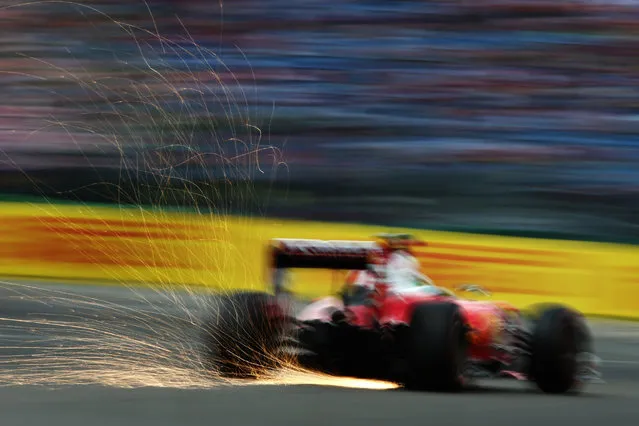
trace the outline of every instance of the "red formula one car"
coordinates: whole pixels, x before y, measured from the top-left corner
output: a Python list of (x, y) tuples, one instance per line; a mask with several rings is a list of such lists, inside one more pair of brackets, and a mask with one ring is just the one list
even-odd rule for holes
[[(497, 377), (533, 381), (543, 392), (560, 393), (578, 389), (586, 382), (598, 379), (590, 332), (582, 315), (567, 307), (559, 305), (537, 306), (526, 313), (505, 302), (463, 299), (446, 289), (434, 285), (430, 279), (419, 272), (419, 265), (411, 254), (411, 245), (419, 243), (408, 236), (386, 235), (373, 241), (274, 240), (270, 248), (274, 293), (241, 292), (224, 296), (219, 303), (219, 311), (207, 330), (206, 357), (222, 374), (240, 377), (257, 376), (282, 364), (282, 347), (294, 342), (298, 349), (295, 361), (306, 367), (331, 374), (394, 381), (412, 389), (459, 390), (475, 377)], [(285, 282), (286, 273), (291, 268), (317, 268), (352, 271), (339, 294), (314, 301), (294, 316)], [(468, 285), (459, 289), (468, 292), (483, 292), (479, 286)]]

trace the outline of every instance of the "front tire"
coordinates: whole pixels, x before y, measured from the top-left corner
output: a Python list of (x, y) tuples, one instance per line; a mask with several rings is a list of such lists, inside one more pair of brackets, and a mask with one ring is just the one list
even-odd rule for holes
[(446, 303), (429, 303), (417, 306), (412, 315), (410, 327), (408, 334), (408, 356), (410, 368), (410, 376), (406, 381), (406, 387), (410, 389), (441, 391), (460, 391), (463, 386), (463, 370), (466, 362), (468, 345), (467, 341), (465, 321), (458, 304)]
[(578, 380), (579, 366), (578, 356), (581, 352), (591, 352), (591, 339), (589, 331), (580, 314), (568, 308), (561, 306), (553, 306), (546, 309), (540, 313), (534, 327), (531, 344), (531, 377), (535, 382), (540, 390), (546, 393), (558, 394), (581, 390), (582, 383)]

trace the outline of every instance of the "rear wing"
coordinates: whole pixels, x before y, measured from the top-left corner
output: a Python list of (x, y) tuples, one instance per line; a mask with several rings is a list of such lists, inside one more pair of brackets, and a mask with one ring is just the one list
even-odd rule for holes
[(272, 269), (308, 268), (342, 270), (366, 270), (372, 256), (382, 255), (384, 251), (380, 245), (373, 241), (323, 240), (301, 239), (275, 239), (271, 241), (269, 256)]
[(276, 293), (284, 291), (287, 286), (287, 269), (312, 269), (345, 270), (367, 270), (372, 260), (384, 256), (389, 246), (400, 241), (404, 247), (426, 245), (425, 243), (415, 240), (411, 236), (403, 234), (381, 234), (376, 236), (382, 242), (370, 241), (337, 240), (297, 239), (274, 239), (270, 242), (268, 255), (271, 280)]

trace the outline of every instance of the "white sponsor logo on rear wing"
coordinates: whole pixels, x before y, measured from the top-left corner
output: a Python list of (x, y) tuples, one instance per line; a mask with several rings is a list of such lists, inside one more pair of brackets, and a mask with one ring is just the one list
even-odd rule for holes
[(289, 255), (314, 256), (365, 256), (370, 253), (375, 252), (383, 252), (382, 248), (376, 243), (372, 241), (327, 240), (301, 239), (276, 239), (272, 242), (280, 251)]

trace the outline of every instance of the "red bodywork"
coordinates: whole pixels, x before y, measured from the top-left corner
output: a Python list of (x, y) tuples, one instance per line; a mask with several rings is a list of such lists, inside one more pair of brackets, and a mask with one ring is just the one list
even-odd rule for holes
[(453, 301), (461, 307), (464, 318), (469, 330), (470, 358), (476, 361), (487, 361), (495, 359), (501, 359), (504, 355), (492, 345), (497, 344), (505, 344), (501, 340), (504, 336), (503, 332), (505, 323), (509, 314), (518, 312), (516, 308), (506, 303), (466, 300), (448, 295), (437, 295), (411, 291), (404, 293), (390, 293), (377, 299), (373, 305), (358, 305), (344, 307), (342, 301), (334, 297), (323, 298), (306, 307), (300, 314), (299, 319), (304, 321), (313, 320), (329, 321), (332, 312), (337, 309), (345, 311), (349, 323), (355, 326), (365, 328), (383, 327), (387, 326), (391, 327), (401, 324), (410, 325), (413, 310), (417, 305), (430, 302), (447, 301)]
[[(389, 292), (384, 285), (378, 284), (371, 303), (365, 304), (344, 306), (341, 299), (334, 297), (323, 298), (308, 306), (298, 316), (299, 321), (323, 321), (330, 322), (332, 313), (337, 310), (343, 311), (352, 325), (363, 328), (388, 327), (404, 324), (409, 326), (414, 308), (419, 304), (442, 301), (452, 301), (459, 305), (469, 330), (468, 337), (470, 344), (470, 358), (479, 361), (498, 359), (505, 361), (503, 351), (499, 351), (494, 345), (508, 345), (508, 333), (504, 332), (507, 321), (518, 317), (518, 310), (508, 303), (491, 301), (487, 302), (460, 299), (441, 289), (427, 286)], [(273, 241), (270, 247), (270, 268), (275, 271), (288, 268), (320, 268), (356, 271), (367, 270), (369, 265), (384, 261), (388, 254), (386, 247), (371, 241), (336, 241), (281, 239)], [(407, 243), (412, 246), (425, 244), (414, 240)]]

